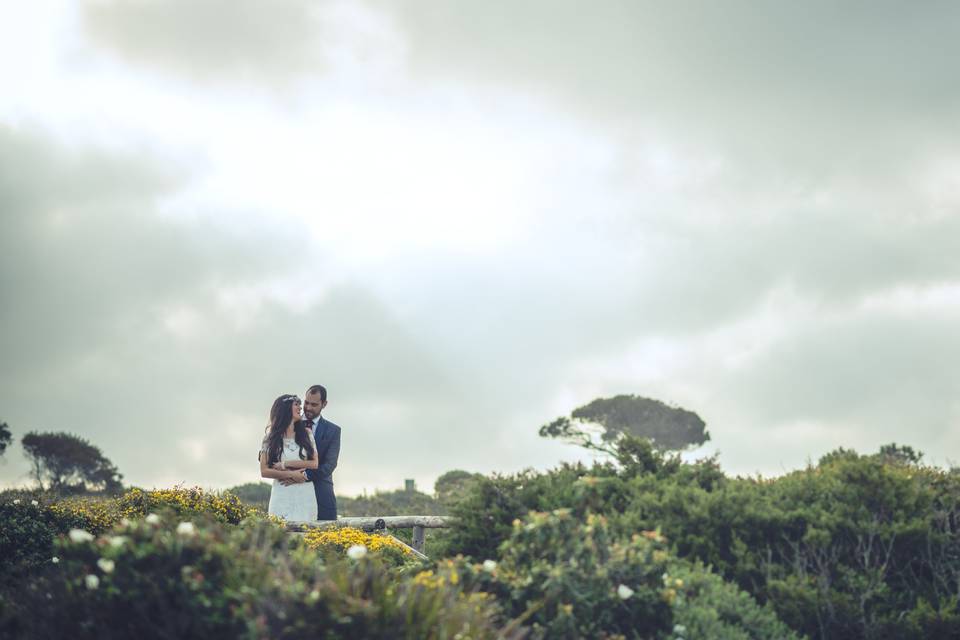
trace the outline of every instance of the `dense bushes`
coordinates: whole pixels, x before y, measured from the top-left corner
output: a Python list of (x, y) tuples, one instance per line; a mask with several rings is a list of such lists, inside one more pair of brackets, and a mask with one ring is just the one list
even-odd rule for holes
[(0, 581), (5, 581), (36, 566), (49, 562), (56, 536), (64, 534), (71, 529), (82, 529), (97, 535), (108, 530), (125, 519), (141, 518), (150, 513), (169, 512), (183, 517), (204, 516), (226, 523), (235, 524), (258, 512), (242, 505), (234, 495), (205, 492), (200, 488), (177, 488), (153, 491), (130, 490), (118, 498), (96, 497), (74, 497), (59, 499), (52, 495), (41, 492), (10, 492), (0, 499), (0, 555), (4, 560), (5, 570), (0, 577)]
[(122, 495), (116, 502), (116, 509), (119, 516), (129, 518), (146, 516), (146, 514), (163, 510), (169, 510), (181, 516), (189, 516), (193, 514), (205, 514), (225, 523), (236, 524), (257, 511), (243, 504), (238, 497), (230, 493), (211, 493), (197, 487), (193, 488), (174, 487), (176, 488), (147, 491), (133, 489)]
[[(76, 528), (58, 537), (44, 557), (0, 592), (0, 634), (6, 637), (146, 638), (191, 637), (289, 638), (318, 635), (327, 638), (652, 638), (695, 638), (701, 630), (722, 638), (789, 638), (772, 614), (719, 578), (673, 557), (659, 532), (647, 531), (621, 538), (602, 515), (581, 516), (565, 510), (529, 514), (510, 524), (510, 534), (497, 556), (475, 564), (460, 556), (426, 565), (407, 555), (389, 537), (342, 529), (293, 537), (268, 520), (245, 519), (239, 527), (220, 521), (222, 511), (184, 515), (169, 509), (140, 518), (121, 518), (115, 527), (98, 535)], [(41, 505), (17, 504), (21, 523), (54, 511)]]
[(408, 638), (501, 637), (498, 608), (492, 600), (470, 594), (454, 583), (426, 588), (411, 576), (395, 576), (373, 556), (352, 559), (321, 558), (277, 527), (264, 523), (235, 528), (210, 519), (196, 522), (154, 516), (129, 523), (100, 538), (78, 530), (59, 540), (54, 550), (57, 560), (34, 572), (16, 593), (7, 597), (0, 608), (0, 631), (6, 637), (66, 637), (95, 639), (220, 637), (227, 638)]
[(752, 596), (708, 570), (700, 563), (676, 560), (670, 563), (669, 572), (665, 577), (665, 582), (673, 586), (677, 593), (674, 609), (674, 629), (682, 632), (678, 634), (691, 639), (700, 638), (714, 640), (787, 640), (799, 636), (780, 620), (770, 605), (760, 607)]
[[(444, 559), (424, 566), (384, 538), (346, 529), (298, 538), (255, 518), (235, 498), (185, 489), (129, 493), (118, 499), (49, 501), (38, 494), (0, 501), (0, 552), (4, 557), (0, 626), (8, 635), (48, 637), (68, 630), (79, 637), (101, 637), (221, 635), (225, 637), (451, 637), (610, 638), (769, 640), (799, 638), (960, 638), (960, 475), (922, 466), (899, 449), (868, 457), (838, 450), (815, 466), (774, 479), (725, 477), (713, 459), (687, 465), (638, 441), (621, 441), (616, 464), (566, 465), (549, 472), (475, 479), (453, 506), (459, 525), (443, 535)], [(75, 542), (62, 535), (74, 528), (91, 532), (97, 539)]]
[(530, 510), (565, 508), (579, 516), (592, 512), (606, 516), (617, 537), (659, 527), (678, 556), (703, 563), (762, 602), (769, 602), (782, 620), (798, 631), (818, 638), (884, 638), (960, 637), (957, 603), (960, 592), (960, 477), (889, 455), (859, 456), (848, 451), (826, 457), (819, 465), (772, 480), (724, 477), (712, 459), (689, 465), (630, 440), (622, 450), (620, 464), (567, 465), (545, 474), (528, 473), (479, 481), (453, 510), (462, 526), (445, 536), (446, 553), (463, 553), (479, 558), (488, 557), (510, 536), (510, 523)]
[(626, 538), (617, 538), (605, 517), (591, 515), (582, 520), (565, 509), (549, 513), (534, 512), (514, 523), (510, 537), (500, 546), (501, 560), (477, 563), (461, 558), (439, 562), (436, 571), (425, 571), (417, 577), (427, 583), (459, 580), (469, 590), (479, 590), (496, 598), (510, 617), (529, 626), (530, 638), (702, 638), (726, 640), (795, 640), (800, 637), (779, 621), (771, 608), (759, 606), (752, 597), (703, 567), (675, 557), (668, 550), (668, 542), (658, 531), (643, 531)]
[(551, 638), (660, 637), (672, 628), (671, 605), (676, 594), (663, 580), (668, 557), (656, 532), (647, 532), (622, 541), (613, 538), (604, 517), (592, 515), (584, 522), (561, 509), (553, 513), (533, 513), (524, 520), (515, 522), (513, 534), (503, 547), (498, 576), (516, 617), (526, 616), (536, 635)]

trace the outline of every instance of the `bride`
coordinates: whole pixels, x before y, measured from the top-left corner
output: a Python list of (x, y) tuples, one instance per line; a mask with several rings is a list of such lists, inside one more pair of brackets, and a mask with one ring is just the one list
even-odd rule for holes
[(317, 449), (312, 431), (301, 418), (301, 401), (296, 395), (283, 395), (275, 400), (270, 412), (270, 420), (259, 456), (261, 477), (274, 479), (269, 502), (268, 513), (292, 521), (316, 521), (318, 513), (316, 497), (312, 481), (289, 484), (283, 483), (302, 473), (304, 469), (318, 469)]

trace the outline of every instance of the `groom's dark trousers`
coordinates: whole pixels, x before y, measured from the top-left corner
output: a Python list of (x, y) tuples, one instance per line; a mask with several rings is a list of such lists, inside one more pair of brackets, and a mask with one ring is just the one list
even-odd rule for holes
[(338, 425), (326, 420), (322, 416), (318, 419), (314, 436), (317, 447), (318, 459), (318, 470), (307, 470), (307, 479), (313, 482), (318, 508), (318, 520), (337, 520), (337, 508), (332, 476), (333, 472), (337, 465), (340, 449), (341, 429)]

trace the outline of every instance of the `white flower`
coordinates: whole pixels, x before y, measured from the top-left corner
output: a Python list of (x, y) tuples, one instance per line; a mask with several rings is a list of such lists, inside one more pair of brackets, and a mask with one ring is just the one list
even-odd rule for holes
[(19, 505), (21, 501), (19, 500), (21, 499), (14, 499), (13, 502), (14, 505)]
[(310, 593), (308, 597), (311, 602), (315, 602), (319, 600), (320, 598), (320, 594), (318, 590), (314, 589)]
[(346, 552), (348, 557), (354, 560), (358, 560), (364, 557), (367, 553), (367, 548), (363, 545), (352, 545)]
[(177, 528), (177, 533), (184, 536), (189, 537), (193, 537), (196, 533), (196, 528), (192, 522), (181, 522)]
[(32, 500), (31, 503), (34, 506), (39, 506), (39, 502), (36, 500)]
[(80, 529), (71, 529), (68, 534), (70, 539), (75, 543), (81, 543), (88, 542), (94, 540), (94, 536), (88, 532), (84, 530)]
[(104, 558), (100, 558), (97, 562), (98, 567), (106, 574), (112, 573), (115, 567), (115, 561)]
[(152, 513), (146, 516), (145, 521), (149, 524), (156, 525), (160, 523), (160, 518), (156, 513)]
[(121, 527), (125, 528), (129, 528), (132, 524), (130, 520), (126, 518), (122, 518), (120, 522)]
[(108, 538), (108, 542), (112, 548), (117, 548), (123, 546), (129, 539), (125, 536), (112, 536)]
[(488, 559), (483, 562), (482, 567), (485, 572), (491, 573), (496, 570), (497, 565), (496, 561)]
[(85, 584), (88, 589), (92, 590), (98, 588), (100, 582), (98, 576), (91, 574), (85, 575)]
[(51, 562), (55, 564), (60, 562), (59, 558), (55, 556), (51, 558)]
[(674, 626), (673, 631), (674, 634), (683, 636), (682, 635), (686, 633), (686, 628), (684, 625), (678, 624)]
[(620, 584), (617, 589), (617, 594), (620, 599), (625, 600), (631, 597), (634, 593), (634, 591), (626, 585)]

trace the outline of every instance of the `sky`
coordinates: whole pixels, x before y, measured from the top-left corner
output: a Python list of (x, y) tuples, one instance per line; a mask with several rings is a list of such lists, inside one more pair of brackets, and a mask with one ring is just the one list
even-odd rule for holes
[(537, 427), (599, 397), (633, 393), (696, 411), (713, 438), (688, 458), (716, 454), (728, 474), (782, 475), (840, 446), (869, 454), (888, 442), (908, 443), (937, 465), (960, 464), (960, 78), (960, 8), (954, 2), (690, 2), (526, 0), (502, 4), (481, 1), (291, 0), (0, 0), (0, 416), (17, 439), (0, 462), (0, 486), (29, 483), (19, 440), (28, 431), (67, 431), (88, 439), (119, 467), (129, 485), (225, 487), (258, 480), (256, 454), (273, 399), (321, 383), (330, 391), (325, 416), (343, 428), (336, 488), (343, 495), (401, 487), (407, 477), (427, 491), (443, 471), (511, 472), (590, 458), (575, 447), (538, 438)]

